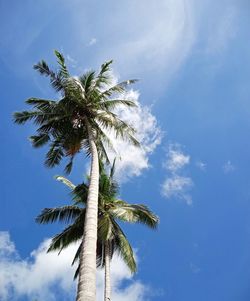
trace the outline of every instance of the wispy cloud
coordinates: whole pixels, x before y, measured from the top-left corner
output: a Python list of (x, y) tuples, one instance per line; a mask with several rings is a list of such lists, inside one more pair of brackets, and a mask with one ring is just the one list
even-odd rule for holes
[(192, 272), (192, 273), (197, 274), (201, 272), (201, 268), (192, 262), (190, 264), (190, 268)]
[(184, 175), (183, 174), (184, 169), (190, 164), (190, 156), (183, 153), (179, 144), (170, 144), (167, 153), (167, 157), (166, 161), (163, 165), (167, 171), (167, 177), (162, 185), (162, 194), (167, 198), (175, 198), (183, 200), (189, 205), (193, 204), (192, 203), (192, 197), (190, 191), (194, 184), (191, 178)]
[(73, 68), (75, 68), (77, 65), (77, 61), (72, 57), (68, 54), (66, 55), (66, 59)]
[(176, 175), (174, 175), (169, 178), (166, 179), (162, 186), (162, 191), (163, 195), (167, 198), (178, 198), (183, 200), (189, 205), (193, 204), (192, 203), (192, 198), (190, 194), (190, 189), (191, 189), (193, 185), (193, 181), (189, 177), (185, 177)]
[[(195, 39), (195, 31), (192, 1), (180, 0), (168, 0), (170, 1), (161, 0), (157, 1), (157, 5), (153, 2), (147, 2), (147, 6), (143, 0), (139, 0), (133, 3), (126, 2), (124, 8), (122, 3), (120, 8), (112, 19), (112, 24), (116, 24), (116, 28), (109, 33), (116, 42), (112, 47), (104, 47), (102, 55), (112, 57), (120, 63), (120, 67), (123, 71), (133, 69), (134, 72), (138, 74), (150, 72), (154, 72), (165, 71), (164, 76), (164, 81), (170, 79), (173, 75), (180, 67), (189, 55), (191, 49)], [(125, 39), (120, 38), (120, 32), (122, 32)], [(130, 22), (127, 22), (129, 13)]]
[(233, 172), (235, 169), (235, 167), (229, 159), (223, 166), (223, 169), (224, 173), (228, 174), (229, 173)]
[(94, 38), (91, 38), (87, 45), (90, 46), (92, 46), (96, 44), (97, 43), (97, 39), (93, 37)]
[[(75, 268), (71, 267), (72, 258), (78, 246), (71, 246), (66, 249), (58, 256), (56, 252), (46, 253), (50, 240), (45, 240), (38, 248), (31, 252), (30, 257), (23, 259), (19, 256), (14, 244), (11, 240), (8, 232), (0, 232), (0, 293), (2, 301), (12, 300), (15, 301), (23, 297), (27, 297), (32, 300), (37, 298), (39, 300), (53, 301), (58, 300), (58, 291), (60, 291), (60, 300), (72, 300), (75, 295), (76, 283), (72, 281)], [(111, 268), (111, 274), (113, 286), (113, 298), (118, 301), (141, 301), (145, 300), (145, 294), (149, 294), (149, 288), (138, 280), (132, 282), (132, 277), (127, 267), (118, 257), (114, 257)], [(103, 296), (104, 276), (102, 271), (98, 271), (97, 276), (97, 300), (101, 300)], [(123, 284), (124, 280), (129, 281), (125, 287)]]
[(212, 29), (209, 35), (208, 34), (208, 39), (207, 52), (210, 54), (216, 53), (215, 54), (224, 52), (227, 47), (229, 43), (236, 35), (238, 29), (237, 24), (237, 18), (238, 12), (236, 6), (231, 5), (227, 5), (223, 11), (223, 15), (222, 16), (221, 14), (219, 19), (215, 18), (217, 22), (213, 24)]
[(206, 171), (207, 165), (207, 164), (200, 160), (197, 160), (199, 161), (195, 161), (197, 162), (195, 163), (198, 168), (202, 171)]
[(181, 150), (179, 145), (175, 144), (171, 144), (169, 147), (167, 155), (167, 161), (165, 165), (166, 169), (173, 173), (174, 173), (181, 169), (187, 165), (188, 165), (190, 161), (190, 157), (189, 155), (185, 155)]

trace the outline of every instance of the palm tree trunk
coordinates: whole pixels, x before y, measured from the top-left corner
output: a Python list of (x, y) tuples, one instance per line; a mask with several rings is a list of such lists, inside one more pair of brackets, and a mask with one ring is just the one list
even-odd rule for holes
[(104, 300), (107, 301), (111, 301), (111, 291), (110, 274), (110, 253), (109, 242), (106, 242), (105, 245), (105, 283)]
[(96, 301), (96, 254), (97, 232), (97, 224), (98, 202), (99, 176), (99, 162), (97, 149), (91, 128), (87, 124), (88, 128), (89, 140), (91, 152), (91, 161), (90, 180), (87, 200), (86, 209), (85, 223), (84, 227), (83, 240), (82, 248), (80, 258), (80, 267), (76, 301)]

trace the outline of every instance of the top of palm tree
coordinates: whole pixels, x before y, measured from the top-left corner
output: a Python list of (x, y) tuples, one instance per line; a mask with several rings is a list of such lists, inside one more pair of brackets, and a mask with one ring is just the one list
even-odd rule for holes
[[(104, 248), (105, 244), (108, 240), (110, 247), (110, 256), (112, 257), (115, 251), (119, 254), (132, 272), (136, 272), (136, 265), (132, 249), (127, 239), (125, 234), (118, 223), (119, 221), (133, 223), (141, 223), (146, 225), (151, 228), (156, 228), (159, 221), (158, 217), (146, 206), (141, 204), (130, 204), (122, 200), (117, 198), (119, 187), (114, 178), (114, 162), (108, 174), (104, 169), (102, 163), (100, 167), (99, 189), (98, 210), (98, 229), (97, 252), (97, 266), (103, 267), (105, 263)], [(85, 207), (87, 199), (88, 183), (83, 182), (82, 184), (76, 186), (66, 178), (58, 175), (56, 179), (62, 182), (70, 188), (73, 202), (73, 205), (64, 206), (57, 208), (45, 208), (36, 219), (37, 222), (44, 224), (58, 221), (70, 223), (63, 231), (54, 237), (48, 251), (59, 250), (59, 252), (72, 243), (82, 239), (82, 230), (84, 225), (85, 211)], [(81, 244), (77, 251), (72, 264), (74, 264), (80, 255)]]
[(111, 70), (112, 60), (102, 64), (99, 72), (89, 71), (78, 77), (71, 76), (65, 62), (63, 55), (55, 50), (59, 69), (54, 72), (43, 59), (33, 67), (42, 75), (48, 77), (52, 86), (61, 96), (59, 100), (51, 100), (36, 98), (30, 98), (25, 101), (33, 109), (14, 113), (14, 122), (18, 124), (23, 124), (28, 121), (32, 121), (37, 125), (36, 134), (30, 137), (33, 147), (40, 147), (49, 143), (49, 150), (46, 155), (46, 159), (45, 163), (48, 167), (52, 167), (60, 163), (61, 159), (66, 155), (70, 158), (65, 170), (68, 174), (71, 170), (74, 156), (83, 148), (88, 156), (90, 152), (89, 138), (91, 134), (96, 143), (100, 157), (108, 161), (108, 157), (106, 151), (106, 147), (113, 149), (112, 144), (107, 134), (107, 131), (113, 131), (116, 137), (128, 140), (135, 145), (139, 147), (139, 142), (134, 138), (135, 131), (132, 127), (119, 118), (114, 111), (118, 106), (122, 105), (132, 107), (136, 106), (135, 102), (131, 99), (127, 99), (124, 94), (128, 86), (136, 82), (135, 79), (123, 81), (114, 85)]

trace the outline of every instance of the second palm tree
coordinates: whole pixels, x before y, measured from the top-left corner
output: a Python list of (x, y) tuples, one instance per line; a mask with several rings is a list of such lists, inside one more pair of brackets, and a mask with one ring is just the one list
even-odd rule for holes
[[(114, 164), (108, 176), (101, 166), (99, 185), (98, 219), (97, 246), (97, 266), (105, 268), (105, 285), (104, 300), (107, 301), (111, 300), (110, 267), (110, 261), (116, 251), (122, 258), (132, 273), (136, 272), (136, 263), (134, 257), (133, 251), (125, 235), (117, 221), (145, 224), (151, 228), (156, 228), (158, 221), (158, 217), (154, 214), (144, 205), (130, 204), (117, 198), (118, 190), (118, 186), (113, 177), (114, 173)], [(72, 190), (73, 200), (73, 205), (56, 208), (47, 208), (43, 210), (41, 214), (37, 217), (36, 221), (43, 224), (49, 223), (57, 221), (72, 222), (69, 226), (53, 238), (48, 251), (58, 250), (60, 252), (70, 244), (77, 241), (81, 241), (82, 237), (82, 228), (84, 224), (85, 213), (86, 211), (85, 207), (87, 199), (88, 184), (84, 183), (77, 186), (73, 185), (69, 180), (63, 177), (56, 177)], [(72, 262), (73, 265), (79, 259), (81, 248), (81, 242)], [(79, 271), (79, 264), (75, 274), (75, 278)]]

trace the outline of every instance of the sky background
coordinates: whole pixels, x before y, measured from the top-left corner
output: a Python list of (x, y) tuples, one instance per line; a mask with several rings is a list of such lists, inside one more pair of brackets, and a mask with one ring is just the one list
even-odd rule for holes
[[(1, 157), (0, 264), (0, 300), (34, 301), (74, 300), (75, 288), (72, 280), (74, 271), (70, 266), (76, 245), (72, 246), (60, 255), (45, 253), (50, 238), (62, 229), (63, 225), (42, 226), (35, 224), (34, 219), (44, 207), (59, 206), (70, 202), (67, 188), (52, 179), (54, 175), (63, 173), (63, 166), (50, 170), (44, 167), (43, 162), (46, 149), (33, 150), (27, 138), (35, 132), (32, 123), (22, 127), (12, 124), (12, 112), (27, 108), (24, 102), (28, 97), (57, 98), (48, 81), (33, 70), (32, 66), (44, 58), (51, 66), (55, 66), (54, 48), (63, 53), (73, 75), (78, 75), (91, 68), (96, 69), (105, 61), (114, 59), (113, 72), (115, 79), (139, 78), (140, 80), (128, 94), (138, 100), (138, 108), (132, 111), (123, 109), (120, 114), (138, 129), (138, 135), (143, 145), (143, 150), (136, 150), (123, 143), (116, 144), (122, 157), (117, 170), (121, 186), (121, 197), (129, 202), (146, 204), (161, 218), (157, 232), (138, 225), (122, 225), (136, 253), (138, 264), (138, 273), (132, 278), (118, 257), (114, 259), (112, 271), (114, 290), (113, 300), (118, 301), (192, 301), (249, 301), (250, 297), (250, 20), (250, 4), (248, 0), (209, 1), (205, 0), (112, 1), (58, 0), (28, 1), (0, 0), (0, 71), (2, 108), (0, 112)], [(70, 178), (76, 184), (80, 183), (87, 169), (88, 163), (84, 155), (79, 155)], [(103, 274), (98, 272), (97, 284), (98, 300), (102, 300)]]

